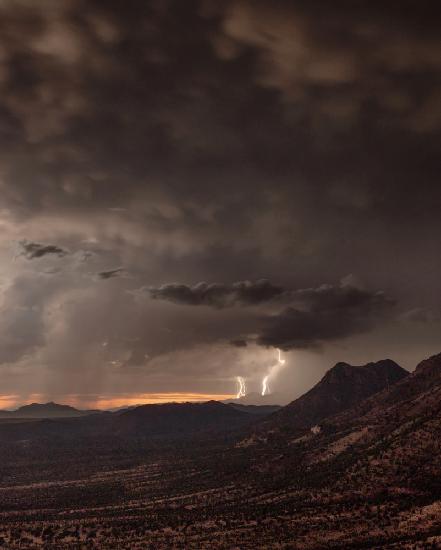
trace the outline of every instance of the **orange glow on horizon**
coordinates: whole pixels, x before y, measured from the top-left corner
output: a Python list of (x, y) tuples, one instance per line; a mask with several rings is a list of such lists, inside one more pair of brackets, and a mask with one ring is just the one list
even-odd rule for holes
[(60, 404), (70, 405), (78, 408), (95, 409), (110, 409), (128, 406), (151, 404), (157, 404), (175, 402), (201, 402), (213, 400), (220, 401), (234, 398), (236, 395), (228, 394), (213, 394), (181, 392), (175, 392), (172, 393), (124, 394), (106, 396), (104, 395), (85, 395), (73, 394), (61, 396), (54, 398), (46, 396), (42, 394), (34, 394), (24, 397), (16, 395), (0, 395), (0, 409), (11, 409), (16, 408), (22, 405), (33, 403), (45, 403), (49, 401), (54, 401)]
[(157, 404), (175, 402), (201, 402), (213, 400), (219, 401), (233, 398), (234, 396), (230, 394), (210, 394), (188, 393), (154, 393), (152, 394), (142, 394), (113, 397), (98, 397), (93, 407), (101, 409), (109, 409), (127, 406), (150, 404)]
[(44, 395), (40, 394), (31, 394), (26, 397), (26, 399), (23, 399), (22, 396), (15, 394), (6, 394), (4, 395), (0, 395), (0, 410), (5, 409), (12, 409), (24, 404), (28, 404), (36, 402), (40, 402)]
[(2, 409), (6, 409), (14, 407), (14, 406), (17, 401), (17, 396), (15, 395), (4, 395), (0, 396), (0, 410)]

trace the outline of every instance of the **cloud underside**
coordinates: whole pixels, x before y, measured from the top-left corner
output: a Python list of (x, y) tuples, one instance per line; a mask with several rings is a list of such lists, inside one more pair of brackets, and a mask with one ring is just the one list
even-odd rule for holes
[(395, 302), (380, 292), (372, 292), (346, 284), (340, 284), (339, 286), (323, 285), (315, 289), (300, 290), (292, 293), (293, 305), (286, 308), (277, 314), (265, 319), (263, 329), (257, 340), (260, 345), (278, 347), (285, 350), (315, 347), (328, 341), (334, 341), (371, 330), (391, 315)]
[[(351, 6), (343, 0), (314, 9), (306, 2), (231, 0), (217, 6), (206, 0), (183, 7), (178, 1), (162, 2), (131, 1), (122, 11), (112, 2), (87, 4), (84, 0), (43, 1), (39, 2), (5, 2), (0, 6), (1, 24), (8, 39), (3, 41), (0, 85), (4, 125), (2, 149), (2, 200), (19, 216), (62, 209), (70, 212), (103, 209), (111, 216), (130, 216), (132, 204), (142, 207), (141, 196), (149, 201), (150, 232), (158, 224), (172, 231), (176, 222), (187, 223), (193, 218), (192, 230), (202, 238), (200, 210), (190, 203), (197, 197), (211, 210), (211, 219), (226, 227), (224, 215), (229, 211), (236, 218), (230, 227), (236, 231), (239, 220), (248, 221), (253, 206), (263, 215), (261, 196), (270, 181), (277, 193), (290, 184), (304, 192), (311, 180), (319, 187), (326, 181), (332, 185), (329, 200), (363, 209), (381, 194), (380, 208), (392, 208), (396, 192), (404, 189), (400, 202), (406, 201), (406, 184), (418, 170), (430, 176), (437, 149), (435, 136), (441, 129), (440, 43), (437, 22), (412, 5), (412, 17), (401, 5), (364, 2)], [(385, 174), (392, 165), (403, 177), (389, 178), (387, 191), (378, 168), (383, 164)], [(298, 196), (294, 190), (281, 203), (286, 208)], [(424, 157), (414, 144), (420, 139), (425, 140)], [(431, 192), (416, 199), (430, 205)], [(375, 157), (376, 149), (389, 151), (383, 158)], [(434, 185), (422, 178), (420, 186)], [(237, 210), (246, 203), (242, 218)]]
[[(152, 298), (170, 301), (177, 304), (218, 308), (241, 306), (261, 305), (273, 301), (272, 306), (284, 305), (283, 309), (275, 313), (263, 315), (259, 313), (262, 327), (256, 341), (259, 345), (277, 347), (285, 350), (316, 347), (324, 342), (337, 340), (370, 330), (390, 314), (395, 302), (380, 292), (371, 292), (353, 285), (349, 280), (336, 285), (322, 285), (316, 288), (289, 290), (273, 285), (269, 281), (243, 282), (227, 285), (200, 283), (192, 287), (176, 283), (149, 290)], [(246, 339), (237, 338), (231, 341), (232, 346), (241, 347), (247, 344)]]
[(41, 258), (45, 256), (55, 256), (61, 258), (67, 255), (69, 253), (62, 248), (56, 245), (50, 244), (43, 244), (35, 242), (23, 241), (19, 242), (20, 248), (20, 255), (21, 255), (30, 260)]
[[(439, 339), (441, 282), (439, 253), (440, 217), (439, 167), (441, 134), (441, 63), (438, 2), (307, 1), (213, 0), (131, 0), (127, 2), (88, 0), (6, 0), (0, 3), (0, 115), (2, 120), (0, 135), (0, 360), (4, 384), (38, 384), (47, 368), (47, 387), (114, 390), (112, 376), (141, 365), (147, 375), (164, 374), (177, 381), (221, 378), (240, 356), (252, 357), (255, 349), (264, 357), (266, 347), (308, 349), (347, 338), (356, 347), (356, 334), (367, 333), (394, 315), (390, 295), (398, 298), (396, 328), (403, 337), (388, 342), (390, 356), (405, 342), (416, 351)], [(156, 358), (199, 349), (226, 342), (227, 356), (205, 353), (186, 362), (177, 355), (157, 367)], [(362, 278), (368, 289), (386, 288), (386, 295), (362, 288), (353, 282), (320, 286), (323, 281), (335, 282), (351, 271)], [(375, 334), (371, 348), (373, 357), (381, 345)]]
[(193, 305), (204, 305), (218, 308), (231, 307), (235, 305), (256, 305), (271, 300), (284, 292), (281, 287), (273, 285), (267, 280), (259, 280), (255, 282), (247, 281), (241, 281), (228, 285), (215, 283), (211, 284), (201, 282), (191, 287), (183, 284), (174, 283), (163, 285), (157, 288), (148, 288), (150, 295), (153, 299), (172, 301), (178, 304)]
[(99, 279), (104, 280), (105, 280), (122, 277), (126, 276), (126, 270), (123, 268), (115, 268), (115, 269), (104, 271), (99, 272), (97, 275)]

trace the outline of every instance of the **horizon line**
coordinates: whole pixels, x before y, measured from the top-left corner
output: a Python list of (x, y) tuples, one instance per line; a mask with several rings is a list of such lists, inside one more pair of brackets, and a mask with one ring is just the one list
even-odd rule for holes
[(235, 398), (235, 394), (219, 394), (188, 392), (154, 392), (150, 393), (140, 393), (132, 394), (126, 393), (118, 395), (106, 396), (94, 394), (67, 394), (63, 396), (53, 397), (43, 393), (33, 393), (24, 398), (15, 394), (0, 395), (0, 410), (15, 410), (20, 407), (32, 404), (46, 404), (52, 402), (62, 405), (68, 405), (80, 409), (90, 409), (106, 411), (110, 409), (153, 404), (196, 402), (203, 402), (212, 400), (219, 401)]

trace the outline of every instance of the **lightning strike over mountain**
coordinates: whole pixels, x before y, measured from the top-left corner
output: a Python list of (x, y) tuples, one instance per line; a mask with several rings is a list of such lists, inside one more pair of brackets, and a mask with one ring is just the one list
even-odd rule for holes
[(278, 363), (281, 367), (282, 366), (286, 363), (286, 360), (281, 357), (281, 351), (278, 347), (277, 352), (278, 350)]
[(246, 396), (246, 383), (244, 378), (240, 376), (237, 377), (238, 388), (238, 392), (236, 398), (238, 399)]
[(276, 373), (277, 369), (285, 365), (286, 361), (286, 360), (281, 357), (281, 351), (278, 347), (277, 350), (278, 354), (277, 363), (271, 367), (270, 368), (268, 374), (263, 378), (262, 383), (262, 390), (261, 395), (264, 396), (269, 394), (270, 392), (269, 384), (268, 383), (270, 378)]

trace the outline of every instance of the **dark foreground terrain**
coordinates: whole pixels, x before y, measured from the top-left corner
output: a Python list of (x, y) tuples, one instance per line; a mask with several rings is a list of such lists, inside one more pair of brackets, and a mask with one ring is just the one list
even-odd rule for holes
[[(315, 389), (299, 401), (264, 418), (219, 404), (206, 404), (199, 409), (183, 404), (161, 410), (141, 407), (118, 415), (97, 415), (65, 420), (38, 421), (0, 424), (0, 548), (81, 549), (86, 548), (119, 549), (289, 548), (293, 549), (362, 548), (441, 548), (441, 354), (422, 362), (410, 376), (388, 361), (362, 367), (335, 365)], [(341, 384), (345, 384), (344, 396), (354, 388), (356, 402), (339, 399)], [(181, 417), (179, 430), (172, 430), (176, 413)]]

